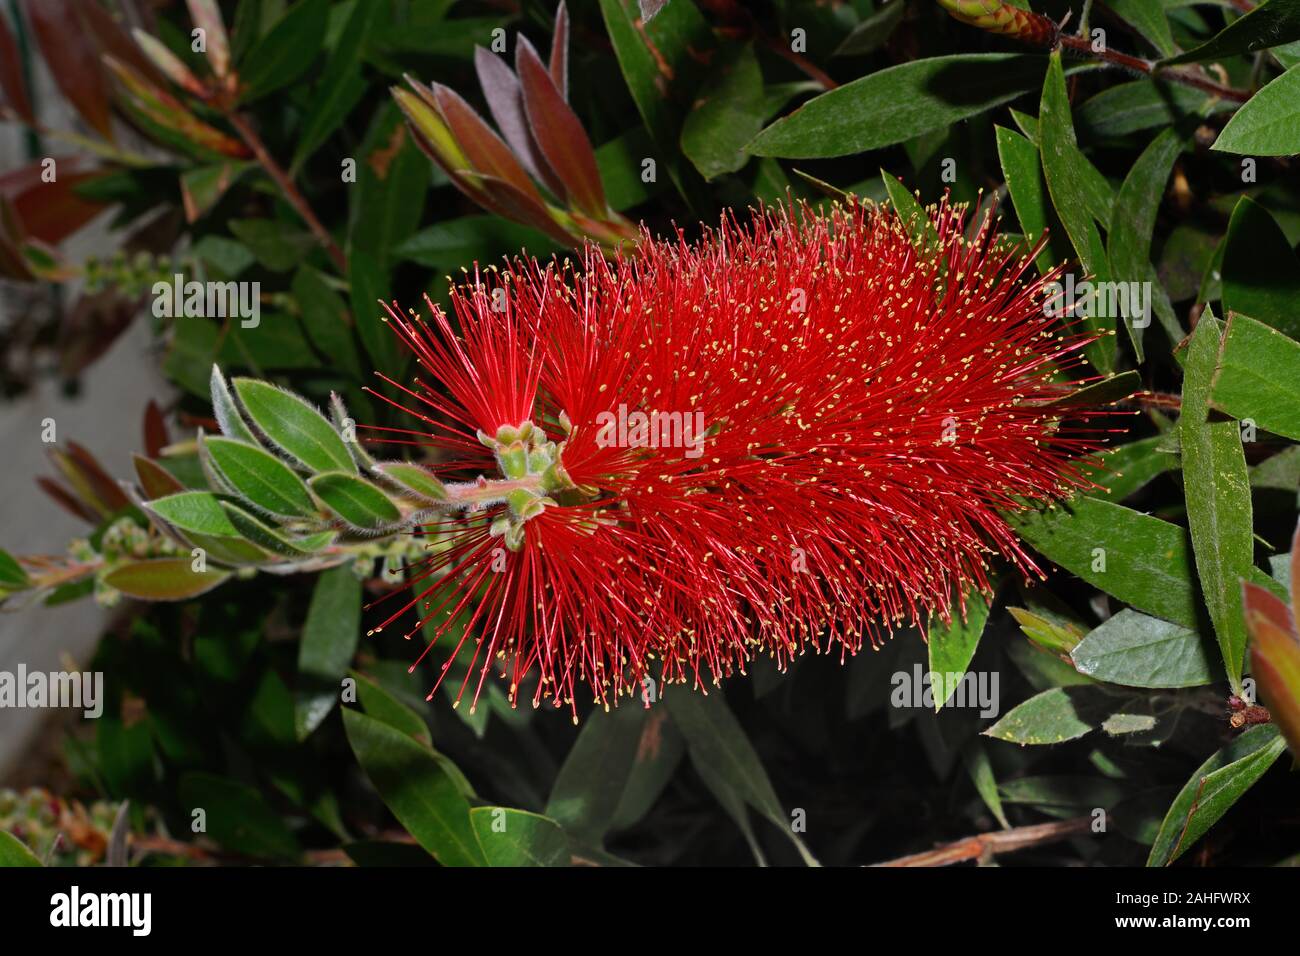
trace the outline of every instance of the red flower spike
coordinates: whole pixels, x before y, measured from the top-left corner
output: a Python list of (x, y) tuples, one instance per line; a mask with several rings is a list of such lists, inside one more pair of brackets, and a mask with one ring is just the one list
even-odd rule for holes
[(1075, 386), (1050, 380), (1058, 369), (1076, 368), (1090, 336), (1075, 334), (1045, 314), (1046, 282), (1030, 268), (1036, 250), (1005, 251), (990, 215), (970, 239), (963, 235), (964, 210), (944, 203), (931, 213), (939, 245), (921, 253), (892, 209), (853, 205), (822, 215), (806, 207), (759, 211), (744, 225), (731, 216), (697, 242), (642, 237), (638, 247), (610, 261), (588, 246), (580, 271), (572, 263), (523, 261), (475, 277), (452, 297), (458, 328), (435, 307), (431, 324), (393, 311), (390, 322), (421, 362), (423, 376), (400, 399), (430, 428), (408, 433), (414, 442), (444, 448), (442, 474), (480, 473), (475, 481), (445, 486), (451, 501), (468, 510), (427, 526), (432, 555), (412, 571), (414, 594), (384, 625), (415, 609), (429, 649), (449, 632), (465, 636), (437, 654), (473, 656), (457, 699), (472, 685), (474, 700), (494, 668), (515, 702), (520, 693), (575, 710), (579, 683), (605, 704), (641, 690), (644, 681), (715, 683), (763, 652), (783, 665), (807, 648), (850, 655), (904, 621), (951, 620), (959, 594), (988, 589), (988, 561), (1001, 555), (1025, 573), (1035, 570), (1001, 511), (1058, 500), (1089, 484), (1074, 464), (1100, 443), (1095, 429), (1067, 426), (1047, 403)]

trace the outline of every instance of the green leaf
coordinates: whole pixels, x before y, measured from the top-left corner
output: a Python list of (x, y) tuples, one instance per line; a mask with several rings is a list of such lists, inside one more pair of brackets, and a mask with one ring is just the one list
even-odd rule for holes
[(1097, 727), (1104, 716), (1100, 711), (1099, 700), (1094, 688), (1086, 687), (1057, 688), (1044, 691), (1016, 706), (983, 733), (993, 738), (1022, 745), (1043, 745), (1060, 743), (1081, 737)]
[(304, 265), (295, 274), (291, 288), (292, 294), (299, 306), (301, 322), (312, 345), (330, 360), (354, 378), (361, 379), (363, 372), (351, 329), (351, 316), (344, 298), (328, 285), (320, 272)]
[(593, 713), (587, 718), (562, 767), (552, 789), (545, 812), (580, 841), (599, 847), (612, 824), (635, 763), (647, 712), (643, 707), (629, 705)]
[[(1088, 180), (1087, 161), (1077, 148), (1060, 54), (1058, 50), (1052, 54), (1042, 90), (1039, 122), (1042, 165), (1049, 193), (1056, 211), (1090, 281), (1094, 284), (1110, 280), (1110, 268), (1088, 196), (1082, 184)], [(1088, 347), (1087, 357), (1099, 371), (1108, 372), (1114, 370), (1116, 345), (1113, 335), (1107, 335)], [(1089, 315), (1083, 320), (1088, 330), (1113, 333), (1114, 318)]]
[(336, 534), (332, 531), (324, 531), (302, 537), (291, 537), (268, 525), (249, 512), (229, 502), (223, 501), (221, 506), (231, 523), (243, 538), (270, 553), (293, 559), (299, 559), (318, 552), (330, 544)]
[(1300, 343), (1249, 317), (1237, 314), (1229, 317), (1212, 391), (1213, 406), (1237, 419), (1251, 419), (1258, 427), (1300, 441)]
[[(1000, 126), (994, 126), (999, 157), (1007, 189), (1023, 234), (1030, 245), (1037, 242), (1048, 227), (1048, 196), (1043, 176), (1037, 147), (1028, 139), (1013, 131)], [(1035, 260), (1040, 273), (1045, 274), (1053, 269), (1062, 257), (1049, 241)]]
[(431, 748), (432, 740), (428, 726), (422, 717), (375, 681), (354, 670), (349, 673), (356, 680), (359, 701), (367, 714)]
[(1045, 64), (1041, 56), (1013, 53), (950, 55), (908, 62), (873, 73), (820, 95), (763, 130), (746, 148), (755, 155), (789, 158), (826, 158), (848, 155), (893, 145), (947, 127), (1009, 101), (1039, 86)]
[(1169, 57), (1177, 51), (1166, 15), (1163, 0), (1109, 0), (1108, 5), (1111, 11), (1134, 28), (1158, 50), (1162, 56)]
[(436, 476), (422, 466), (412, 463), (392, 461), (375, 463), (372, 470), (394, 484), (408, 494), (422, 501), (429, 502), (446, 501), (448, 496), (444, 485)]
[(230, 485), (249, 502), (269, 514), (279, 517), (309, 517), (316, 515), (316, 508), (306, 487), (296, 473), (275, 456), (261, 448), (231, 439), (205, 436), (202, 444), (213, 465)]
[(922, 250), (938, 249), (941, 245), (937, 230), (926, 211), (917, 199), (903, 184), (898, 178), (881, 168), (881, 178), (890, 201), (913, 240)]
[(6, 830), (0, 829), (0, 868), (24, 868), (41, 867), (42, 863), (28, 847)]
[(1234, 207), (1225, 240), (1221, 270), (1222, 280), (1222, 304), (1225, 314), (1233, 312), (1244, 314), (1273, 327), (1292, 338), (1300, 337), (1300, 265), (1290, 242), (1267, 210), (1249, 197), (1243, 196)]
[(354, 527), (367, 530), (373, 530), (398, 521), (402, 513), (376, 485), (354, 475), (338, 472), (328, 472), (309, 479), (310, 487), (330, 512)]
[(215, 417), (224, 436), (254, 445), (259, 444), (248, 427), (218, 366), (213, 363), (210, 374), (210, 394)]
[(558, 824), (544, 816), (521, 810), (498, 807), (476, 807), (469, 813), (473, 828), (487, 865), (494, 867), (556, 867), (570, 865), (571, 857), (568, 838)]
[(360, 581), (350, 563), (322, 572), (316, 583), (303, 627), (298, 656), (298, 684), (296, 688), (294, 714), (297, 739), (303, 741), (317, 728), (340, 698), (341, 683), (355, 654), (360, 634), (362, 597)]
[(720, 692), (707, 695), (682, 686), (680, 692), (667, 695), (663, 700), (673, 721), (685, 739), (694, 764), (708, 769), (723, 786), (770, 821), (789, 838), (809, 865), (816, 865), (816, 861), (791, 829), (791, 818), (782, 807), (755, 750)]
[(19, 590), (30, 586), (30, 579), (27, 574), (14, 558), (6, 551), (0, 549), (0, 589), (13, 590)]
[(1177, 469), (1179, 465), (1178, 457), (1160, 449), (1165, 437), (1159, 435), (1122, 445), (1112, 447), (1096, 454), (1086, 462), (1085, 476), (1102, 487), (1090, 491), (1090, 497), (1117, 503), (1135, 493), (1161, 474)]
[(906, 5), (902, 0), (887, 0), (872, 13), (861, 21), (834, 51), (833, 56), (849, 56), (862, 55), (872, 52), (884, 44), (902, 20)]
[(208, 535), (238, 537), (240, 533), (231, 523), (217, 498), (212, 493), (195, 491), (178, 493), (146, 503), (146, 508), (182, 531)]
[(242, 101), (247, 102), (257, 99), (298, 79), (308, 68), (322, 49), (329, 17), (329, 0), (297, 0), (251, 50), (238, 66), (243, 88)]
[(224, 582), (231, 575), (228, 571), (212, 568), (201, 571), (193, 570), (191, 557), (187, 556), (178, 558), (157, 558), (134, 561), (119, 565), (103, 576), (104, 583), (128, 596), (151, 601), (178, 601), (195, 597), (212, 589)]
[(978, 794), (1003, 828), (1009, 828), (1010, 824), (1006, 817), (993, 769), (987, 751), (980, 741), (972, 739), (963, 750), (963, 763)]
[(952, 695), (961, 681), (977, 648), (989, 615), (989, 603), (983, 595), (973, 593), (967, 597), (965, 621), (955, 611), (952, 622), (946, 626), (940, 621), (933, 622), (928, 632), (929, 667), (936, 711), (940, 710)]
[(1192, 559), (1186, 530), (1163, 520), (1111, 503), (1082, 495), (1067, 504), (1043, 511), (1009, 513), (1008, 520), (1021, 536), (1045, 557), (1105, 592), (1134, 607), (1186, 627), (1197, 626), (1197, 598), (1192, 576)]
[(1263, 725), (1251, 728), (1211, 757), (1195, 772), (1176, 797), (1163, 820), (1147, 861), (1147, 866), (1166, 866), (1173, 862), (1211, 828), (1228, 810), (1269, 768), (1285, 750), (1285, 742), (1275, 725)]
[(219, 775), (203, 772), (192, 772), (181, 776), (178, 787), (178, 794), (188, 820), (196, 809), (203, 809), (207, 836), (226, 849), (255, 858), (289, 861), (297, 859), (301, 852), (297, 841), (279, 814), (265, 802), (261, 794), (254, 788)]
[(1300, 73), (1300, 64), (1297, 64), (1256, 93), (1233, 115), (1217, 138), (1212, 149), (1237, 154), (1263, 156), (1289, 156), (1300, 152)]
[(234, 382), (235, 391), (252, 422), (272, 443), (312, 471), (340, 470), (355, 473), (355, 464), (342, 439), (325, 417), (303, 398), (265, 382), (238, 377)]
[(1253, 529), (1250, 489), (1239, 425), (1236, 421), (1207, 421), (1210, 405), (1210, 389), (1219, 351), (1219, 324), (1207, 310), (1193, 332), (1186, 361), (1179, 430), (1187, 512), (1201, 588), (1234, 691), (1240, 692), (1246, 637), (1241, 600), (1241, 580), (1249, 576), (1253, 565)]
[(252, 167), (252, 163), (227, 161), (218, 163), (194, 167), (181, 174), (180, 183), (183, 202), (188, 222), (194, 222), (209, 212), (242, 174)]
[(261, 265), (272, 272), (289, 272), (317, 245), (317, 240), (309, 233), (297, 226), (271, 219), (233, 219), (228, 222), (229, 229), (247, 248)]
[[(1132, 166), (1121, 187), (1116, 200), (1116, 207), (1125, 213), (1116, 217), (1108, 236), (1108, 258), (1114, 280), (1119, 282), (1138, 283), (1146, 281), (1151, 268), (1150, 249), (1156, 217), (1169, 175), (1182, 147), (1181, 137), (1172, 129), (1166, 129), (1148, 145)], [(1127, 306), (1126, 325), (1139, 362), (1143, 361), (1143, 330), (1151, 318), (1150, 310), (1146, 315), (1135, 315), (1130, 303), (1126, 298), (1122, 304)]]
[(430, 750), (402, 732), (374, 718), (351, 709), (343, 709), (346, 734), (356, 758), (387, 806), (419, 844), (445, 866), (478, 866), (487, 863), (470, 822), (470, 805), (455, 781), (443, 768)]
[(302, 124), (290, 169), (290, 175), (294, 176), (303, 164), (340, 126), (365, 93), (367, 85), (360, 72), (361, 54), (383, 4), (357, 0), (340, 32), (338, 41), (324, 69), (324, 73), (311, 98), (311, 107)]
[(1181, 84), (1155, 79), (1139, 79), (1109, 87), (1082, 103), (1075, 113), (1076, 126), (1086, 142), (1123, 137), (1136, 132), (1193, 120), (1208, 112), (1231, 111), (1237, 104), (1218, 98), (1213, 100), (1204, 92)]
[(1219, 678), (1212, 659), (1206, 652), (1205, 645), (1197, 631), (1125, 608), (1086, 635), (1072, 650), (1071, 657), (1079, 672), (1097, 679), (1125, 686), (1151, 688), (1172, 688), (1202, 686)]
[(728, 44), (715, 60), (710, 73), (697, 95), (692, 109), (685, 119), (681, 134), (681, 149), (706, 179), (738, 171), (750, 158), (744, 151), (744, 146), (757, 135), (766, 116), (762, 76), (751, 44)]
[(1221, 60), (1233, 56), (1252, 53), (1300, 40), (1300, 3), (1295, 0), (1268, 0), (1234, 21), (1209, 40), (1180, 55), (1161, 61), (1164, 65)]
[(558, 249), (557, 244), (541, 232), (496, 216), (466, 216), (436, 223), (410, 236), (394, 248), (393, 255), (397, 260), (414, 262), (446, 274), (456, 271), (463, 265), (479, 262), (485, 265), (500, 258), (504, 254), (523, 250), (534, 256), (546, 256)]

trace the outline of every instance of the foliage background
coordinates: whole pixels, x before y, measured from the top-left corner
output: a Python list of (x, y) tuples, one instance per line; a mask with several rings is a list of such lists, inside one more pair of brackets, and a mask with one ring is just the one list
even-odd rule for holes
[[(1022, 519), (1020, 529), (1050, 572), (1043, 583), (1004, 579), (991, 611), (924, 643), (912, 631), (849, 661), (807, 655), (782, 675), (765, 661), (709, 697), (673, 692), (655, 706), (593, 713), (577, 727), (559, 714), (510, 709), (494, 687), (476, 710), (423, 699), (436, 663), (408, 676), (409, 646), (392, 632), (369, 636), (364, 602), (390, 587), (376, 567), (233, 579), (193, 601), (123, 605), (89, 666), (109, 677), (105, 717), (61, 730), (61, 757), (40, 790), (0, 795), (1, 861), (99, 862), (114, 852), (114, 820), (136, 862), (572, 863), (877, 863), (975, 833), (1056, 821), (1050, 835), (1004, 861), (1058, 864), (1279, 864), (1300, 854), (1295, 781), (1279, 728), (1295, 743), (1297, 639), (1251, 661), (1240, 579), (1287, 596), (1300, 474), (1300, 318), (1297, 302), (1300, 3), (1235, 4), (1124, 0), (1073, 11), (1115, 47), (1151, 59), (1191, 49), (1196, 75), (1255, 95), (1246, 106), (1190, 86), (1106, 68), (1089, 55), (1060, 58), (957, 21), (929, 0), (671, 1), (646, 23), (634, 0), (572, 2), (567, 98), (590, 139), (610, 210), (657, 232), (714, 221), (723, 209), (794, 196), (821, 203), (840, 190), (910, 209), (920, 201), (999, 202), (1008, 232), (1052, 235), (1043, 260), (1106, 279), (1155, 282), (1155, 320), (1145, 331), (1111, 318), (1116, 335), (1090, 354), (1126, 429), (1097, 478), (1108, 489), (1064, 512)], [(147, 323), (174, 391), (143, 414), (145, 456), (188, 483), (199, 483), (188, 439), (211, 418), (209, 369), (278, 381), (325, 408), (336, 391), (359, 422), (405, 425), (363, 390), (376, 370), (400, 378), (405, 360), (369, 302), (445, 296), (445, 275), (519, 251), (566, 254), (565, 238), (491, 214), (461, 194), (417, 146), (390, 91), (408, 74), (455, 89), (486, 117), (473, 51), (504, 37), (511, 63), (520, 33), (548, 51), (557, 13), (551, 3), (420, 0), (248, 0), (220, 5), (239, 95), (185, 91), (186, 75), (208, 78), (217, 61), (191, 50), (191, 16), (212, 4), (13, 0), (1, 49), (8, 118), (29, 127), (32, 166), (0, 177), (0, 252), (7, 281), (50, 293), (49, 317), (6, 316), (6, 389), (16, 394), (47, 369), (69, 383), (130, 323)], [(262, 283), (261, 327), (152, 315), (148, 290), (175, 272)], [(61, 503), (87, 518), (87, 553), (102, 557), (107, 526), (148, 523), (93, 461), (95, 435), (55, 453)], [(968, 709), (891, 706), (891, 675), (929, 668), (999, 674), (1003, 717), (993, 722)], [(51, 566), (2, 557), (0, 572), (13, 601), (114, 598), (101, 574), (36, 589)], [(76, 129), (44, 129), (29, 106), (31, 65), (41, 57), (80, 116)], [(1259, 666), (1282, 675), (1263, 688), (1274, 723), (1235, 727), (1228, 699)], [(123, 252), (84, 260), (60, 254), (60, 244), (95, 217), (108, 215)], [(336, 707), (340, 680), (357, 679), (360, 702)], [(170, 53), (134, 44), (121, 25), (136, 26)], [(61, 157), (57, 183), (38, 181), (44, 156)], [(272, 165), (250, 152), (240, 124), (256, 131)], [(133, 66), (150, 87), (105, 64), (104, 54)], [(495, 808), (506, 808), (508, 841), (494, 838)], [(207, 834), (191, 834), (192, 808), (206, 808)], [(295, 193), (337, 249), (322, 246)], [(1037, 11), (1060, 21), (1067, 5), (1045, 2)], [(1095, 572), (1095, 547), (1107, 548), (1109, 570)]]

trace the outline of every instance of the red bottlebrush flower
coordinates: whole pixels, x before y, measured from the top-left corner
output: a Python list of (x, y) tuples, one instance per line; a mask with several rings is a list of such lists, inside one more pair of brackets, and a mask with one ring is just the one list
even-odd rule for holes
[(988, 589), (987, 561), (999, 555), (1026, 572), (1035, 569), (999, 511), (1062, 498), (1086, 483), (1071, 462), (1097, 445), (1085, 431), (1066, 428), (1053, 402), (1078, 384), (1058, 382), (1090, 337), (1072, 334), (1047, 314), (1045, 279), (1027, 273), (1035, 250), (1004, 248), (990, 214), (971, 239), (963, 235), (964, 210), (943, 203), (931, 216), (939, 241), (921, 249), (893, 210), (853, 206), (822, 215), (804, 207), (759, 211), (744, 225), (729, 217), (697, 242), (644, 239), (636, 250), (609, 261), (590, 248), (582, 264), (520, 262), (453, 292), (459, 334), (436, 306), (431, 323), (390, 310), (392, 323), (430, 377), (400, 388), (429, 429), (405, 440), (444, 448), (443, 475), (478, 475), (477, 480), (447, 486), (448, 505), (467, 509), (429, 525), (432, 554), (413, 575), (415, 595), (388, 623), (415, 607), (430, 647), (453, 630), (475, 649), (468, 678), (475, 698), (495, 666), (515, 701), (530, 674), (540, 675), (530, 697), (574, 708), (578, 684), (587, 685), (599, 703), (640, 690), (647, 675), (664, 682), (719, 680), (763, 652), (784, 663), (807, 647), (851, 653), (903, 621), (950, 620), (964, 592)]

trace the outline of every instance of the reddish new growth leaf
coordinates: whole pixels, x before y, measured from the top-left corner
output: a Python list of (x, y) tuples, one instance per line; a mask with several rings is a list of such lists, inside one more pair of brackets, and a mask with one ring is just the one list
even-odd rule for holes
[(729, 217), (698, 242), (643, 239), (636, 251), (610, 261), (589, 248), (581, 265), (524, 261), (453, 292), (458, 328), (436, 307), (431, 323), (391, 311), (391, 322), (421, 363), (420, 375), (399, 400), (426, 425), (421, 431), (376, 430), (392, 440), (441, 448), (439, 473), (471, 480), (446, 486), (450, 501), (467, 509), (427, 525), (431, 554), (412, 574), (415, 594), (383, 626), (413, 611), (428, 649), (453, 633), (438, 655), (472, 662), (459, 690), (477, 696), (494, 669), (511, 694), (573, 707), (581, 683), (601, 702), (640, 691), (647, 675), (661, 682), (716, 682), (763, 653), (784, 664), (807, 648), (850, 654), (902, 623), (952, 618), (957, 595), (988, 587), (988, 561), (1000, 555), (1027, 573), (1035, 569), (999, 511), (1059, 499), (1086, 485), (1073, 462), (1096, 447), (1096, 433), (1064, 425), (1046, 402), (1072, 389), (1051, 377), (1076, 365), (1086, 340), (1046, 316), (1044, 280), (1031, 270), (1034, 250), (1006, 249), (989, 217), (971, 240), (963, 237), (964, 210), (943, 205), (932, 216), (941, 241), (922, 255), (893, 210), (854, 206), (822, 215), (805, 208), (760, 211), (744, 225)]

